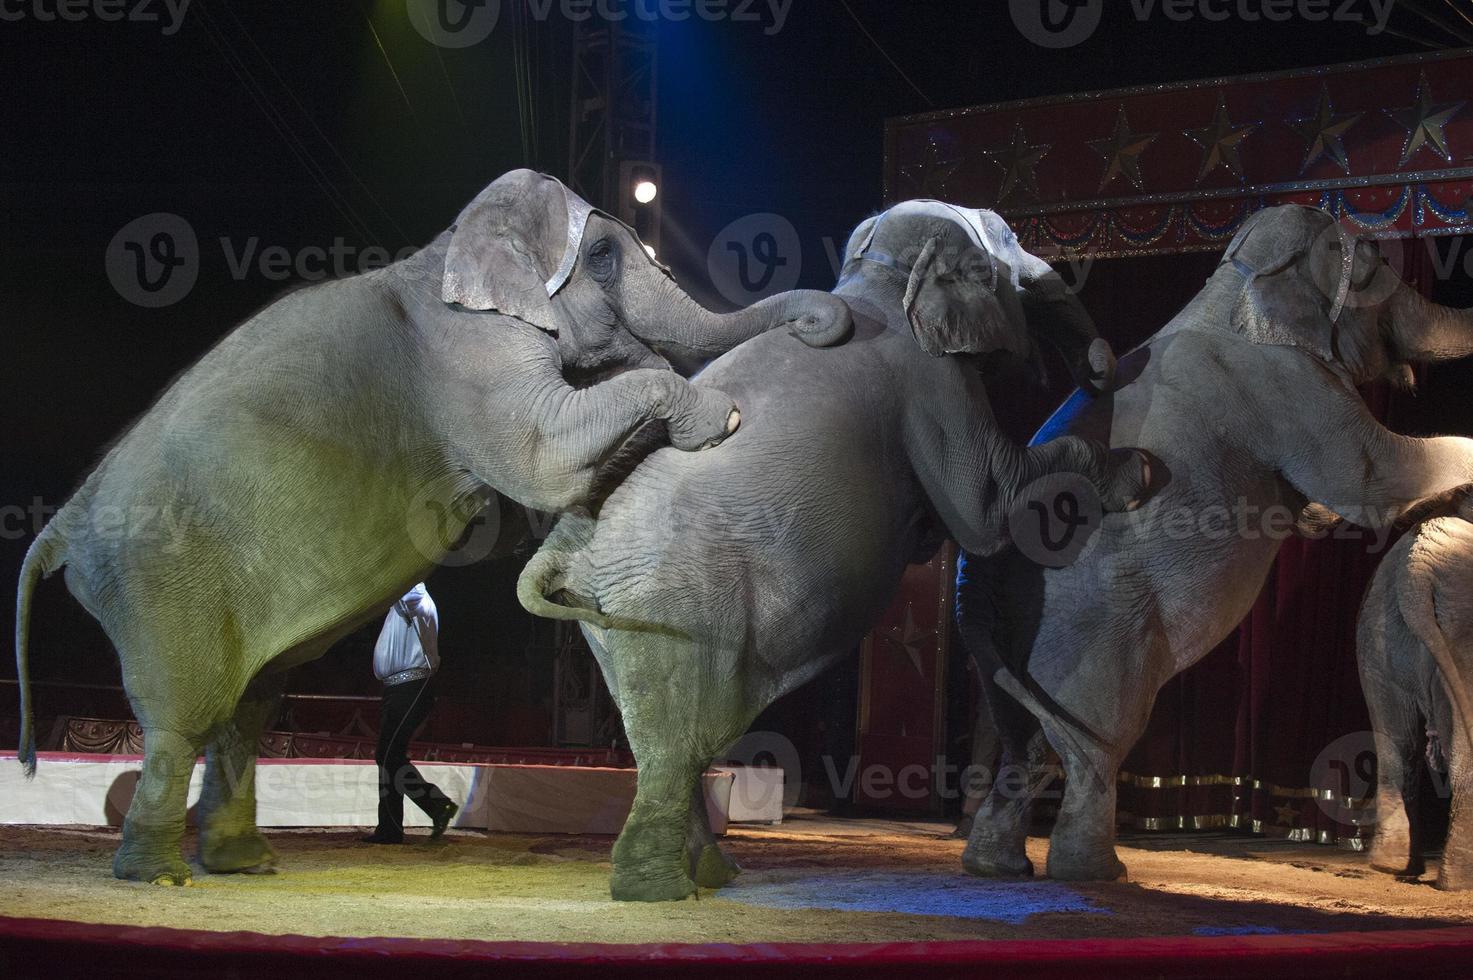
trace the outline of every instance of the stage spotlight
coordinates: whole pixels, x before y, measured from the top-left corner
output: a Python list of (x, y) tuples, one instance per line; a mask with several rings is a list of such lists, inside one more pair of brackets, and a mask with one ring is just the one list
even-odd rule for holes
[(658, 191), (657, 185), (653, 181), (647, 179), (636, 182), (633, 191), (634, 199), (640, 204), (649, 204), (656, 198)]

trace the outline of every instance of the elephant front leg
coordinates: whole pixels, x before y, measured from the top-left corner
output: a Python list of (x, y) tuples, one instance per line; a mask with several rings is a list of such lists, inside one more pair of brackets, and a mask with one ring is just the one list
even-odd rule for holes
[(741, 872), (741, 866), (721, 849), (710, 826), (704, 791), (704, 777), (699, 775), (692, 793), (688, 824), (687, 849), (690, 873), (697, 886), (705, 888), (720, 888), (735, 879)]
[(185, 825), (188, 789), (198, 747), (194, 741), (173, 731), (144, 726), (145, 745), (143, 769), (123, 826), (122, 843), (114, 859), (113, 874), (120, 879), (141, 881), (163, 885), (189, 885), (192, 880), (192, 871), (182, 857), (181, 843)]
[(741, 418), (732, 399), (718, 390), (694, 386), (671, 371), (638, 369), (580, 390), (567, 387), (559, 377), (523, 400), (535, 406), (528, 443), (535, 448), (519, 479), (498, 469), (505, 456), (489, 451), (481, 478), (526, 505), (547, 511), (561, 511), (585, 504), (596, 494), (604, 468), (621, 453), (641, 454), (664, 446), (663, 439), (647, 438), (640, 432), (650, 421), (664, 421), (669, 443), (680, 450), (696, 451), (717, 445), (737, 429)]
[(198, 809), (200, 832), (199, 858), (205, 868), (214, 873), (269, 873), (274, 871), (277, 859), (275, 851), (256, 826), (256, 780), (259, 736), (274, 716), (279, 702), (279, 686), (272, 685), (270, 691), (249, 692), (238, 706), (234, 716), (207, 747), (204, 783)]

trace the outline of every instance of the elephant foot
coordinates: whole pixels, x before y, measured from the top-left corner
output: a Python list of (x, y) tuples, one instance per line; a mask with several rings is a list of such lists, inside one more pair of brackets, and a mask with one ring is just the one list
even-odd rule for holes
[(1114, 853), (1113, 848), (1084, 857), (1069, 855), (1056, 856), (1051, 850), (1047, 864), (1047, 875), (1052, 879), (1064, 881), (1128, 881), (1127, 869)]
[(969, 839), (975, 820), (974, 816), (969, 814), (964, 814), (960, 819), (951, 835), (951, 839)]
[(727, 396), (713, 389), (691, 388), (696, 404), (690, 410), (673, 415), (667, 422), (670, 441), (675, 448), (686, 451), (697, 451), (715, 447), (737, 431), (742, 419), (735, 403)]
[(177, 854), (172, 857), (146, 853), (137, 848), (130, 848), (126, 843), (116, 855), (113, 865), (113, 874), (118, 879), (144, 882), (164, 886), (188, 886), (192, 884), (193, 874), (189, 865)]
[(962, 865), (965, 871), (974, 876), (986, 878), (1025, 878), (1034, 876), (1034, 865), (1021, 850), (1015, 853), (1009, 853), (1000, 849), (986, 850), (969, 846), (962, 855)]
[(715, 844), (708, 844), (701, 852), (694, 871), (694, 880), (696, 885), (703, 888), (720, 888), (734, 880), (741, 872), (741, 866)]
[(264, 836), (258, 832), (248, 834), (231, 837), (207, 837), (202, 840), (200, 850), (200, 863), (211, 873), (269, 874), (276, 872), (277, 855)]
[(1417, 878), (1425, 872), (1425, 862), (1420, 854), (1413, 854), (1407, 837), (1403, 835), (1398, 839), (1387, 837), (1378, 838), (1371, 848), (1369, 859), (1370, 866), (1375, 870), (1401, 878)]
[(641, 877), (635, 872), (625, 872), (615, 867), (611, 880), (611, 896), (616, 901), (659, 902), (682, 901), (697, 892), (697, 885), (686, 875), (664, 876), (659, 878)]

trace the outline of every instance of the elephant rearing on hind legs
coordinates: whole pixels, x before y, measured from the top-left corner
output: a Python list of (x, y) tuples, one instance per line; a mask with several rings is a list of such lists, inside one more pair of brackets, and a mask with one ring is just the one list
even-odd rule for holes
[(1153, 488), (1144, 505), (1130, 513), (1107, 514), (1076, 560), (1063, 568), (1044, 567), (1014, 549), (990, 556), (965, 556), (958, 577), (958, 618), (965, 643), (977, 661), (1003, 747), (1003, 763), (1029, 772), (1023, 793), (995, 785), (975, 819), (963, 860), (970, 872), (986, 876), (1032, 874), (1025, 847), (1032, 798), (1054, 773), (1049, 751), (1061, 756), (1067, 785), (1048, 853), (1048, 874), (1065, 879), (1116, 879), (1125, 871), (1114, 850), (1118, 766), (1145, 729), (1158, 688), (1219, 645), (1252, 608), (1284, 537), (1311, 503), (1367, 527), (1386, 527), (1414, 504), (1473, 480), (1473, 439), (1402, 437), (1379, 425), (1355, 389), (1381, 376), (1401, 377), (1409, 364), (1473, 355), (1473, 314), (1431, 304), (1400, 281), (1371, 243), (1354, 241), (1326, 212), (1285, 205), (1263, 210), (1246, 221), (1203, 290), (1161, 331), (1119, 361), (1117, 390), (1097, 399), (1076, 393), (1042, 429), (1036, 441), (1071, 435), (1142, 449), (1152, 456)]
[[(267, 870), (275, 857), (255, 825), (254, 769), (257, 737), (271, 715), (283, 669), (321, 655), (335, 639), (378, 615), (432, 568), (496, 491), (530, 508), (556, 512), (588, 501), (604, 463), (651, 420), (678, 450), (716, 446), (736, 429), (740, 418), (732, 398), (716, 389), (693, 386), (671, 370), (661, 353), (712, 357), (763, 331), (783, 326), (815, 346), (838, 341), (851, 325), (843, 302), (823, 292), (790, 292), (729, 315), (712, 314), (688, 298), (629, 230), (546, 176), (518, 170), (493, 181), (427, 248), (382, 270), (293, 292), (237, 327), (178, 379), (120, 439), (31, 546), (21, 571), (17, 613), (17, 654), (22, 710), (21, 760), (35, 771), (27, 656), (29, 609), (38, 578), (65, 566), (68, 589), (102, 625), (120, 655), (124, 685), (145, 737), (145, 764), (113, 867), (118, 877), (182, 885), (192, 875), (180, 852), (188, 782), (198, 751), (206, 751), (199, 858), (210, 871)], [(117, 516), (162, 513), (170, 519), (118, 526)]]
[(541, 615), (580, 621), (619, 709), (639, 767), (636, 801), (613, 851), (612, 893), (616, 899), (673, 900), (727, 881), (736, 871), (712, 838), (699, 793), (700, 772), (768, 705), (849, 654), (890, 600), (907, 562), (919, 556), (939, 527), (973, 549), (991, 551), (1007, 541), (1007, 518), (1025, 487), (1046, 473), (1081, 473), (1112, 508), (1125, 507), (1142, 492), (1148, 475), (1142, 457), (1071, 436), (1025, 449), (1008, 441), (994, 420), (983, 376), (988, 360), (1000, 354), (1029, 355), (1038, 340), (1058, 347), (1083, 381), (1107, 385), (1114, 358), (1048, 264), (1026, 253), (998, 215), (914, 200), (861, 224), (848, 243), (843, 277), (834, 292), (854, 309), (855, 336), (835, 350), (813, 351), (777, 332), (753, 339), (712, 364), (695, 382), (733, 393), (744, 407), (742, 430), (708, 453), (654, 452), (602, 503), (597, 517), (566, 515), (524, 571), (518, 587), (524, 607)]

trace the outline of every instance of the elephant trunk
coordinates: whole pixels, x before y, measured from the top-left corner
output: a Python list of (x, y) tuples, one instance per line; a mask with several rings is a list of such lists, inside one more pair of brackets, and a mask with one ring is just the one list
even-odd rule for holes
[(1392, 298), (1390, 324), (1392, 343), (1400, 360), (1417, 363), (1430, 363), (1460, 359), (1473, 355), (1473, 309), (1464, 310), (1443, 306), (1427, 299), (1411, 287), (1401, 284)]
[[(811, 347), (830, 346), (844, 339), (852, 327), (852, 318), (848, 306), (836, 295), (812, 290), (796, 290), (775, 295), (746, 308), (725, 314), (711, 312), (686, 296), (683, 301), (663, 304), (673, 315), (644, 319), (631, 324), (631, 330), (644, 342), (684, 356), (707, 359), (721, 355), (749, 339), (778, 327), (787, 328)], [(680, 296), (685, 296), (672, 282), (669, 287)]]
[(1030, 332), (1057, 350), (1064, 359), (1073, 380), (1082, 389), (1096, 395), (1109, 393), (1114, 387), (1115, 357), (1108, 343), (1099, 337), (1094, 321), (1077, 297), (1054, 269), (1041, 259), (1028, 255), (1032, 261), (1026, 264), (1020, 278), (1021, 298)]

